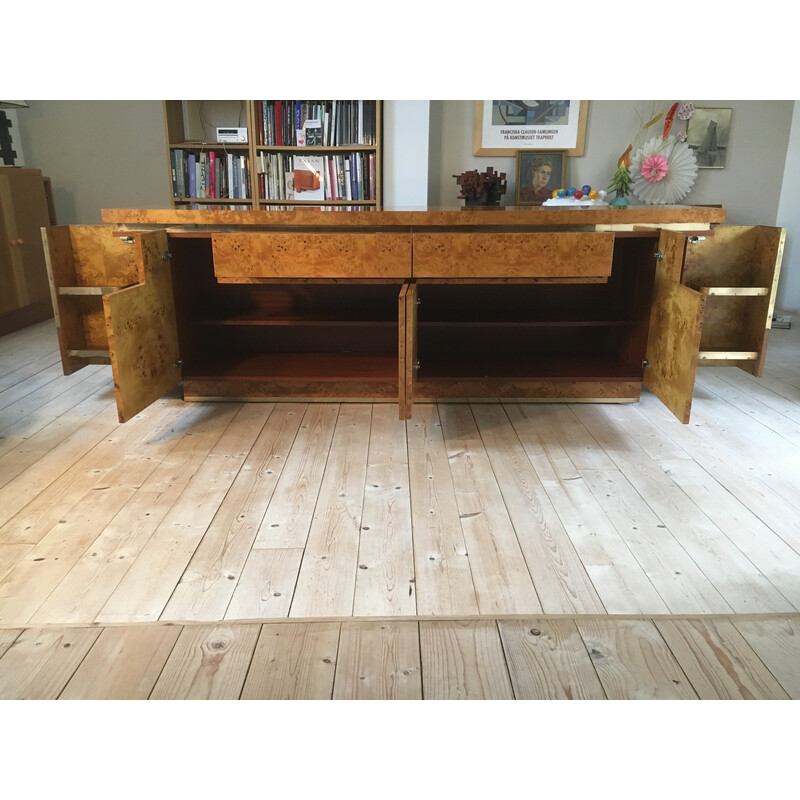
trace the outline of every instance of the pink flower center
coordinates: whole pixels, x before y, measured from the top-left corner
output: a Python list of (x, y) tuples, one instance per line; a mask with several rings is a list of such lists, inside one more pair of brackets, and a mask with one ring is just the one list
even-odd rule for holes
[(641, 167), (641, 173), (644, 178), (651, 182), (657, 182), (663, 179), (668, 171), (668, 163), (666, 158), (661, 155), (655, 154), (646, 158)]

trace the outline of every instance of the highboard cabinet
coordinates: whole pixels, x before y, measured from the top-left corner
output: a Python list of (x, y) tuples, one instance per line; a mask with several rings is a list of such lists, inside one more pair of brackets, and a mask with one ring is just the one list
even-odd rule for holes
[(37, 169), (0, 167), (0, 335), (51, 317), (52, 311), (40, 232), (41, 226), (56, 225), (50, 180)]
[(384, 400), (398, 403), (400, 418), (411, 418), (415, 401), (481, 400), (633, 402), (646, 384), (684, 423), (688, 420), (697, 363), (734, 364), (761, 373), (783, 242), (782, 229), (725, 227), (722, 209), (679, 208), (581, 211), (577, 210), (252, 212), (104, 210), (104, 226), (60, 226), (43, 232), (65, 373), (102, 358), (112, 366), (120, 420), (124, 422), (181, 381), (186, 400)]

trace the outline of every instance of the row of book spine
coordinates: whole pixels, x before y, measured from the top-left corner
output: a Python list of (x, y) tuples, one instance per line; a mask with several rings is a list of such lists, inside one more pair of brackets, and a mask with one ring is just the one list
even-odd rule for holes
[(345, 100), (319, 101), (297, 100), (264, 100), (257, 103), (261, 125), (259, 131), (258, 144), (265, 146), (299, 146), (298, 131), (304, 131), (307, 120), (319, 120), (321, 129), (321, 141), (312, 142), (317, 146), (375, 145), (377, 141), (377, 104), (375, 100)]
[(173, 192), (174, 198), (221, 199), (247, 199), (251, 197), (249, 160), (247, 155), (221, 150), (210, 150), (190, 151), (179, 148), (170, 150)]
[[(323, 199), (327, 201), (375, 201), (376, 195), (375, 154), (354, 152), (349, 154), (338, 154), (317, 157), (313, 159), (319, 166), (321, 195), (312, 199)], [(260, 197), (270, 200), (280, 200), (303, 199), (295, 196), (293, 178), (295, 169), (299, 169), (298, 157), (281, 153), (262, 154), (258, 156), (257, 170), (259, 174)], [(303, 157), (303, 168), (308, 168), (308, 163), (311, 159)]]

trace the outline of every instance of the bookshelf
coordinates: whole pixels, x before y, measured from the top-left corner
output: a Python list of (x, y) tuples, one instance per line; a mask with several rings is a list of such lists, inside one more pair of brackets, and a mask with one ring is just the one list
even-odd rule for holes
[[(169, 185), (173, 208), (253, 210), (282, 210), (302, 206), (363, 209), (381, 207), (382, 186), (382, 102), (373, 100), (168, 100), (163, 103), (168, 158), (170, 166)], [(246, 129), (246, 141), (217, 141), (217, 128)]]

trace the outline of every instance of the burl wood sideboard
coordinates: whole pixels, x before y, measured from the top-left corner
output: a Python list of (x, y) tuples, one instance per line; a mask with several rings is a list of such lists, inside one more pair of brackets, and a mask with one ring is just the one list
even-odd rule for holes
[(381, 400), (397, 402), (401, 418), (411, 418), (414, 402), (439, 399), (616, 402), (637, 401), (644, 384), (684, 422), (688, 421), (697, 364), (734, 365), (760, 376), (763, 367), (784, 239), (783, 228), (726, 226), (723, 208), (670, 206), (611, 209), (536, 208), (339, 211), (105, 210), (101, 226), (56, 226), (43, 231), (64, 372), (69, 373), (89, 363), (111, 363), (120, 421), (126, 421), (181, 382), (185, 400)]

